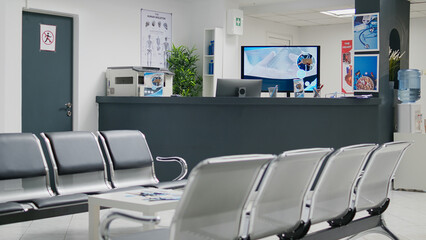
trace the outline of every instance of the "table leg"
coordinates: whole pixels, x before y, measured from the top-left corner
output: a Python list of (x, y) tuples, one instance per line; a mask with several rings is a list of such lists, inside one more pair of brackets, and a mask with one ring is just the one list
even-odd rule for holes
[[(142, 229), (144, 230), (142, 231), (151, 230), (155, 229), (155, 224), (153, 223), (143, 223)], [(157, 212), (155, 211), (147, 210), (149, 211), (144, 211), (143, 214), (145, 216), (157, 216)]]
[(101, 205), (94, 203), (94, 201), (89, 201), (91, 200), (90, 197), (88, 202), (89, 214), (89, 240), (99, 240), (99, 234), (100, 216), (100, 206)]

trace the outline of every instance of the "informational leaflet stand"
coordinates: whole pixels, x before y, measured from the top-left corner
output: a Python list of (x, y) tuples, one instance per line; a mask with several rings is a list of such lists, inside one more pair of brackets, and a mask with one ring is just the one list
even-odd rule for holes
[(164, 73), (146, 72), (145, 72), (144, 74), (145, 84), (143, 96), (149, 96), (153, 97), (158, 96), (163, 96), (164, 75)]

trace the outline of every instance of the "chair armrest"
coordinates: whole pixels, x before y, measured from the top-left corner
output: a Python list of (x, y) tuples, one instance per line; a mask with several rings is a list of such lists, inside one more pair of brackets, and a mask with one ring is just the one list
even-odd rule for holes
[(140, 223), (150, 223), (157, 224), (160, 222), (160, 218), (157, 216), (158, 217), (147, 216), (139, 217), (123, 213), (117, 212), (113, 212), (107, 216), (101, 223), (100, 227), (100, 231), (101, 239), (105, 240), (109, 239), (109, 231), (110, 225), (114, 220), (119, 219), (124, 219), (134, 221)]
[(177, 157), (156, 157), (156, 160), (162, 162), (177, 162), (180, 164), (181, 168), (181, 172), (179, 176), (172, 180), (173, 181), (182, 180), (186, 175), (188, 171), (187, 163), (186, 162), (183, 158)]

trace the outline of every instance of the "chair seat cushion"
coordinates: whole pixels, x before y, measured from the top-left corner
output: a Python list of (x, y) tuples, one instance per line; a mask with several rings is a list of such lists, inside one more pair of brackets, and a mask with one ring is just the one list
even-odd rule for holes
[(24, 210), (24, 209), (20, 204), (13, 202), (7, 202), (3, 203), (0, 203), (0, 214), (10, 213), (19, 212), (23, 212)]
[(43, 208), (54, 207), (64, 205), (69, 205), (87, 202), (88, 201), (88, 197), (86, 194), (78, 194), (62, 195), (45, 198), (35, 199), (31, 201), (39, 208)]
[(170, 229), (168, 228), (164, 228), (162, 229), (158, 229), (147, 231), (137, 233), (127, 234), (117, 234), (117, 237), (111, 236), (110, 240), (142, 240), (140, 239), (147, 240), (165, 240), (169, 239), (170, 233)]

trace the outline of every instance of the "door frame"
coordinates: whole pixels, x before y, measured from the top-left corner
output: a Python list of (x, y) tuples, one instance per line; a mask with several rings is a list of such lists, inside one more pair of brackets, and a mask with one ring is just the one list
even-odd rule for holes
[[(23, 7), (21, 15), (21, 20), (22, 18), (23, 12), (28, 12), (65, 17), (73, 18), (73, 68), (72, 73), (73, 71), (72, 86), (72, 130), (75, 131), (79, 129), (78, 115), (79, 105), (79, 97), (78, 93), (79, 79), (79, 58), (78, 60), (79, 52), (79, 16), (76, 14), (67, 13), (47, 10), (31, 8)], [(22, 95), (22, 84), (21, 86), (21, 97)], [(22, 75), (21, 77), (21, 85), (22, 83)], [(22, 121), (22, 113), (21, 115), (21, 123)], [(21, 110), (22, 108), (22, 101), (21, 103)], [(22, 125), (21, 130), (22, 132)], [(22, 39), (21, 42), (22, 45)]]

